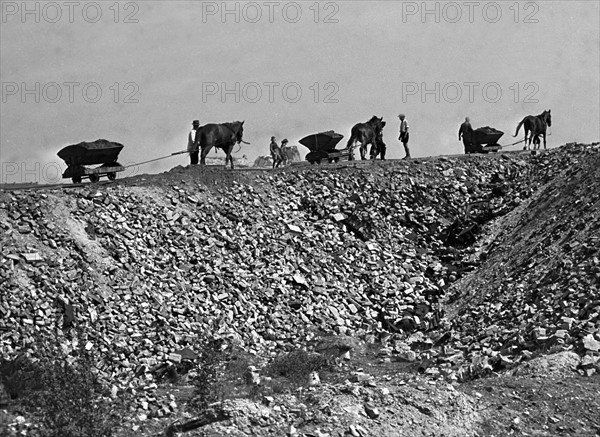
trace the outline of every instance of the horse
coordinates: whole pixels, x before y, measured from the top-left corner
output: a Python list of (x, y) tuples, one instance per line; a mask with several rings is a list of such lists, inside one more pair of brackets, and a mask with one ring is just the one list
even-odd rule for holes
[[(523, 150), (529, 149), (534, 138), (541, 136), (543, 137), (544, 149), (546, 149), (546, 129), (551, 126), (551, 110), (547, 110), (537, 116), (529, 115), (524, 118), (518, 125), (514, 137), (517, 136), (521, 126), (524, 125), (525, 135), (525, 145)], [(540, 146), (539, 137), (537, 140), (537, 149)], [(534, 142), (534, 149), (536, 148), (536, 144)], [(527, 142), (529, 133), (529, 142)]]
[(377, 137), (385, 125), (382, 117), (373, 116), (370, 120), (365, 123), (357, 123), (352, 129), (350, 138), (347, 144), (347, 148), (349, 149), (352, 161), (355, 158), (353, 152), (357, 142), (361, 144), (360, 149), (361, 160), (366, 160), (367, 148), (370, 143), (372, 147), (376, 147)]
[(244, 121), (237, 121), (233, 122), (220, 124), (208, 124), (201, 127), (198, 131), (201, 154), (201, 165), (206, 165), (205, 158), (213, 147), (221, 148), (226, 153), (225, 166), (230, 162), (232, 171), (234, 168), (233, 159), (231, 154), (234, 146), (243, 142), (243, 127)]

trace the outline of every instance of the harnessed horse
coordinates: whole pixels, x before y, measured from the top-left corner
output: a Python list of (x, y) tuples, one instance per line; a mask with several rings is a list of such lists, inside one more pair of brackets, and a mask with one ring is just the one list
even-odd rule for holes
[(524, 118), (518, 125), (514, 137), (516, 137), (522, 125), (524, 126), (525, 134), (525, 145), (523, 149), (529, 150), (533, 139), (537, 139), (534, 143), (534, 149), (539, 149), (540, 145), (539, 138), (540, 134), (543, 137), (544, 149), (546, 149), (546, 128), (551, 126), (551, 110), (547, 110), (537, 116), (529, 115)]
[(373, 116), (370, 120), (365, 123), (359, 123), (354, 126), (351, 131), (351, 136), (347, 144), (347, 147), (350, 151), (350, 155), (353, 160), (353, 152), (357, 142), (361, 144), (360, 149), (361, 160), (366, 160), (367, 148), (370, 143), (372, 147), (377, 147), (377, 138), (385, 125), (382, 117), (380, 118)]
[(232, 171), (234, 168), (233, 159), (231, 154), (235, 144), (246, 143), (242, 138), (243, 134), (243, 126), (244, 122), (236, 121), (234, 122), (219, 124), (208, 124), (201, 127), (198, 131), (200, 148), (201, 148), (201, 165), (206, 165), (205, 158), (213, 147), (221, 148), (226, 153), (225, 166), (230, 162)]

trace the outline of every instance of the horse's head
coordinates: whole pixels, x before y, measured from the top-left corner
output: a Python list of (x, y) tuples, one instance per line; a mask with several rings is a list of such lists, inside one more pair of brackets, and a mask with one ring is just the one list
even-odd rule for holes
[(244, 121), (237, 121), (231, 123), (231, 127), (233, 132), (235, 136), (236, 141), (239, 145), (243, 140), (243, 127)]
[(546, 110), (548, 111), (544, 111), (542, 114), (546, 123), (550, 128), (551, 124), (551, 110)]
[(374, 116), (366, 123), (368, 124), (377, 132), (379, 132), (385, 126), (385, 122), (383, 121), (383, 117), (380, 117)]

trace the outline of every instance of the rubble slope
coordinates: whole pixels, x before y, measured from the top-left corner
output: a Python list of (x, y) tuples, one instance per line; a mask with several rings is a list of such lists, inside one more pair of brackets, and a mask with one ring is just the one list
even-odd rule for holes
[(598, 147), (572, 144), (541, 154), (517, 153), (436, 158), (397, 162), (360, 162), (343, 165), (294, 166), (274, 171), (260, 170), (233, 172), (208, 167), (176, 168), (162, 175), (137, 177), (107, 185), (0, 193), (0, 226), (3, 230), (0, 263), (0, 353), (11, 358), (22, 352), (35, 357), (35, 338), (58, 338), (63, 351), (76, 350), (79, 343), (94, 353), (101, 378), (118, 391), (147, 386), (153, 380), (152, 367), (172, 359), (174, 353), (207, 335), (232, 343), (265, 361), (282, 352), (314, 347), (314, 340), (327, 335), (347, 335), (381, 346), (381, 354), (388, 362), (411, 361), (433, 381), (450, 382), (509, 367), (553, 346), (556, 350), (575, 349), (586, 361), (585, 371), (593, 371), (598, 355)]
[[(596, 361), (600, 344), (600, 185), (600, 157), (597, 152), (578, 148), (564, 150), (571, 157), (570, 165), (554, 166), (553, 159), (559, 162), (566, 158), (558, 154), (546, 155), (540, 164), (556, 169), (548, 182), (524, 205), (496, 223), (485, 251), (486, 259), (475, 274), (464, 277), (453, 288), (452, 293), (457, 300), (449, 309), (449, 315), (463, 344), (469, 344), (468, 350), (492, 357), (492, 351), (499, 352), (505, 356), (527, 358), (539, 351), (573, 349), (590, 361)], [(510, 359), (504, 358), (505, 364), (510, 363)]]

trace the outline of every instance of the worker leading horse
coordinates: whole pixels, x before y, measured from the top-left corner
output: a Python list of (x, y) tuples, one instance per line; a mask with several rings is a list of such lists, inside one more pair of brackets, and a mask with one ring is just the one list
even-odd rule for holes
[(200, 137), (196, 140), (200, 143), (201, 157), (200, 164), (204, 166), (206, 157), (212, 148), (216, 147), (221, 149), (226, 153), (225, 166), (230, 162), (232, 171), (234, 168), (232, 153), (234, 146), (243, 142), (243, 127), (244, 121), (235, 121), (235, 122), (216, 124), (208, 124), (200, 127), (197, 134)]
[(377, 139), (385, 124), (382, 117), (380, 118), (373, 116), (370, 120), (365, 123), (357, 123), (352, 129), (350, 138), (347, 144), (347, 147), (350, 151), (351, 160), (353, 158), (353, 152), (357, 143), (360, 143), (360, 149), (361, 160), (366, 160), (367, 148), (370, 143), (372, 147), (377, 147)]

